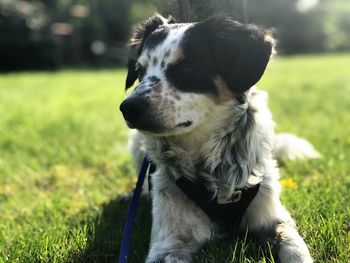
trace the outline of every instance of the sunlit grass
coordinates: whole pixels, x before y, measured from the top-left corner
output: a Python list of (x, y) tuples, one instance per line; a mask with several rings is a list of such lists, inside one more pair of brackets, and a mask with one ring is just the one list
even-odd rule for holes
[[(24, 73), (0, 75), (0, 262), (113, 262), (117, 260), (119, 241), (127, 205), (118, 201), (118, 197), (132, 188), (136, 178), (127, 148), (128, 131), (117, 108), (124, 95), (123, 86), (125, 71), (121, 70), (84, 71), (67, 70), (58, 72)], [(270, 93), (269, 103), (275, 118), (277, 131), (288, 131), (304, 137), (313, 143), (323, 156), (321, 160), (287, 163), (281, 168), (282, 184), (286, 187), (281, 198), (296, 220), (300, 230), (317, 262), (348, 262), (350, 247), (350, 199), (349, 195), (350, 183), (350, 125), (350, 55), (334, 55), (330, 56), (306, 56), (275, 59), (258, 85)], [(257, 262), (272, 262), (268, 245), (260, 247), (248, 238), (235, 244), (226, 240), (208, 244), (195, 255), (195, 262)], [(145, 199), (140, 207), (134, 235), (131, 262), (142, 262), (148, 249), (150, 225), (150, 201)]]

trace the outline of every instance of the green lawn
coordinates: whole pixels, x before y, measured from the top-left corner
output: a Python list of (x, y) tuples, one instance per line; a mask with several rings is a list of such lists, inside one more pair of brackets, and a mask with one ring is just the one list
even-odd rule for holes
[[(136, 177), (127, 148), (128, 131), (117, 108), (124, 95), (124, 70), (67, 70), (57, 72), (21, 73), (0, 75), (0, 262), (115, 262), (118, 256), (120, 235), (128, 204), (118, 201), (119, 196), (132, 189)], [(349, 262), (350, 238), (350, 54), (339, 55), (275, 58), (258, 87), (270, 92), (270, 103), (276, 122), (276, 131), (288, 131), (304, 137), (311, 141), (324, 157), (320, 160), (287, 163), (280, 170), (286, 187), (281, 197), (298, 224), (300, 231), (310, 248), (316, 262)], [(251, 262), (272, 262), (268, 246), (259, 247), (248, 238), (239, 241), (237, 245), (227, 240), (210, 243), (195, 255), (195, 262)], [(150, 232), (150, 201), (145, 199), (141, 204), (136, 222), (130, 262), (142, 262), (147, 252)]]

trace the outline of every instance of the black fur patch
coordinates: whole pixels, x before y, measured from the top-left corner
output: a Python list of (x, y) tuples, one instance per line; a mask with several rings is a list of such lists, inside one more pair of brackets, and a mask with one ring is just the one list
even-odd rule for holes
[(152, 64), (155, 66), (158, 62), (158, 60), (155, 56), (152, 61)]
[(175, 87), (184, 92), (205, 93), (217, 94), (214, 83), (214, 78), (215, 68), (209, 52), (208, 54), (208, 47), (207, 43), (203, 42), (203, 36), (201, 36), (202, 32), (197, 31), (195, 27), (192, 27), (187, 30), (181, 43), (181, 46), (185, 59), (173, 64), (168, 65), (166, 71), (166, 77)]
[[(209, 93), (216, 94), (217, 92), (214, 87), (213, 80), (218, 75), (222, 77), (230, 90), (234, 93), (241, 93), (247, 90), (255, 84), (261, 77), (269, 60), (272, 50), (272, 43), (265, 40), (265, 32), (262, 30), (250, 25), (243, 25), (226, 17), (212, 17), (189, 28), (186, 32), (181, 44), (185, 60), (175, 65), (169, 65), (167, 69), (166, 75), (171, 82), (178, 88), (184, 91)], [(192, 72), (187, 68), (192, 67)]]
[(225, 81), (230, 90), (235, 93), (244, 92), (254, 85), (261, 77), (267, 65), (272, 51), (273, 43), (265, 40), (266, 32), (252, 25), (245, 25), (226, 17), (219, 17), (210, 18), (196, 25), (192, 30), (197, 31), (197, 36), (201, 38), (203, 42), (207, 43), (208, 48), (207, 52), (213, 61), (215, 73), (221, 76)]
[(165, 40), (169, 33), (169, 28), (165, 27), (161, 27), (156, 30), (147, 38), (145, 42), (144, 47), (146, 49), (152, 50)]
[[(193, 60), (190, 62), (180, 62), (174, 65), (170, 64), (166, 70), (166, 77), (175, 87), (184, 92), (203, 93), (210, 93), (217, 96), (217, 91), (213, 83), (213, 75), (210, 74), (210, 70), (206, 69), (208, 68), (197, 62), (204, 61), (199, 59), (197, 60)], [(209, 63), (211, 61), (206, 61)]]
[(160, 80), (158, 77), (154, 76), (151, 76), (150, 75), (149, 80), (152, 84), (158, 83)]
[(165, 58), (169, 57), (170, 53), (170, 49), (168, 49), (164, 54), (164, 58)]

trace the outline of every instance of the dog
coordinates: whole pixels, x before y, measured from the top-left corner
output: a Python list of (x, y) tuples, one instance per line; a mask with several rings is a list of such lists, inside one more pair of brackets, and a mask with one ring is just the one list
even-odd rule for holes
[[(258, 239), (271, 242), (281, 263), (313, 262), (312, 258), (289, 213), (280, 202), (279, 172), (273, 154), (275, 142), (274, 123), (267, 105), (267, 93), (254, 86), (262, 76), (274, 51), (275, 41), (270, 32), (253, 25), (244, 25), (224, 16), (213, 16), (201, 22), (191, 23), (178, 23), (173, 19), (155, 15), (142, 23), (136, 30), (130, 42), (130, 48), (134, 55), (129, 59), (126, 89), (130, 88), (138, 78), (139, 83), (121, 104), (120, 109), (129, 128), (136, 129), (134, 147), (137, 163), (143, 152), (139, 150), (141, 143), (157, 169), (152, 175), (152, 225), (150, 247), (146, 262), (184, 263), (191, 262), (192, 254), (213, 237), (234, 236), (247, 231)], [(280, 145), (278, 153), (284, 153)]]

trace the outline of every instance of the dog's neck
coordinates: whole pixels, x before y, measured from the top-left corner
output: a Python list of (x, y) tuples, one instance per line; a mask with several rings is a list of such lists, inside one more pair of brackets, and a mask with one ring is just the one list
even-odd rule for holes
[[(212, 121), (199, 126), (191, 132), (186, 134), (166, 137), (148, 137), (147, 142), (150, 154), (157, 166), (162, 167), (174, 177), (185, 176), (196, 180), (199, 175), (209, 182), (209, 186), (216, 193), (217, 189), (221, 188), (226, 188), (228, 195), (233, 192), (236, 187), (243, 187), (247, 185), (249, 177), (256, 176), (261, 176), (264, 172), (264, 159), (271, 159), (271, 153), (273, 137), (272, 120), (266, 105), (266, 100), (263, 92), (255, 91), (247, 97), (245, 103), (228, 105), (229, 107), (221, 117)], [(259, 108), (259, 112), (255, 110)]]

